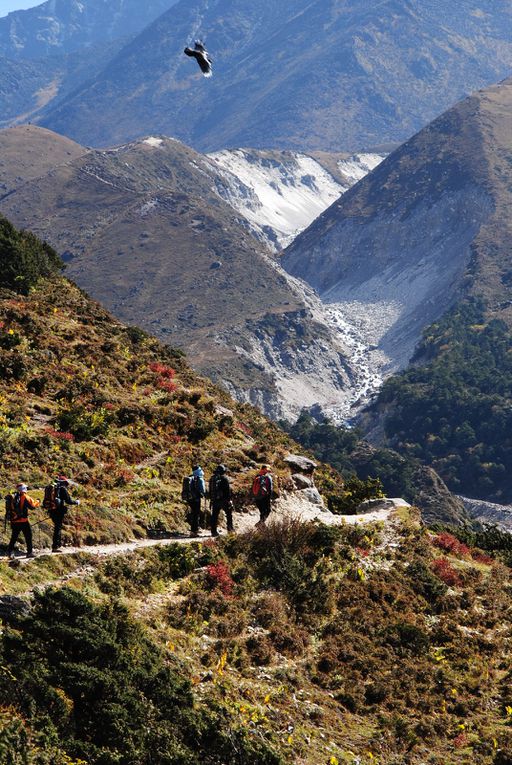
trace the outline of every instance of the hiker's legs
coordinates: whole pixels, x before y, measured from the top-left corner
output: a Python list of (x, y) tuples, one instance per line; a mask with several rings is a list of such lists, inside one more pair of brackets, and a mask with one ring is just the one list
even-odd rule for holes
[(199, 531), (199, 525), (201, 506), (201, 498), (196, 500), (190, 500), (189, 504), (190, 508), (190, 517), (191, 533), (197, 535)]
[(211, 519), (210, 528), (212, 536), (218, 535), (217, 528), (220, 511), (223, 507), (221, 505), (215, 502), (212, 502), (211, 511)]
[(11, 538), (8, 547), (8, 555), (10, 555), (13, 551), (20, 534), (22, 533), (24, 537), (28, 554), (32, 554), (32, 530), (29, 522), (11, 524), (12, 533), (11, 534)]
[(25, 522), (27, 523), (19, 524), (23, 527), (21, 529), (25, 539), (27, 551), (27, 555), (32, 554), (33, 547), (32, 536), (32, 530), (29, 522)]
[(227, 526), (227, 531), (230, 532), (234, 531), (233, 518), (233, 506), (231, 501), (227, 501), (225, 505), (225, 510)]
[(258, 498), (256, 502), (258, 508), (260, 513), (260, 518), (259, 523), (264, 524), (269, 515), (271, 511), (271, 500), (270, 496), (268, 497)]
[(54, 528), (52, 544), (52, 550), (56, 550), (60, 548), (62, 544), (62, 540), (61, 539), (64, 514), (59, 512), (55, 511), (51, 513), (51, 519), (54, 525)]
[(21, 528), (19, 527), (23, 524), (15, 523), (17, 524), (11, 524), (11, 536), (8, 547), (8, 555), (10, 555), (13, 551), (19, 536), (21, 532)]

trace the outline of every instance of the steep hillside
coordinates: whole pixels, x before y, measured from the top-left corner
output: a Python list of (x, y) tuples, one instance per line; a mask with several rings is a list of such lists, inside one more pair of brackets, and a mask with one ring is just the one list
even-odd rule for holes
[[(346, 410), (358, 395), (357, 375), (353, 372), (343, 340), (330, 327), (319, 300), (294, 281), (270, 258), (270, 252), (249, 233), (250, 224), (224, 200), (242, 185), (234, 174), (220, 173), (215, 162), (172, 139), (150, 138), (110, 150), (86, 152), (71, 159), (28, 183), (33, 173), (14, 161), (9, 172), (19, 179), (17, 187), (0, 199), (0, 210), (19, 226), (28, 228), (49, 241), (63, 256), (74, 279), (122, 319), (142, 326), (175, 346), (186, 348), (194, 367), (223, 384), (240, 399), (253, 402), (273, 417), (293, 417), (304, 405), (326, 404)], [(8, 157), (22, 156), (21, 146), (31, 147), (34, 128), (19, 127), (0, 134)], [(54, 134), (56, 160), (68, 150), (68, 141)], [(45, 130), (34, 145), (51, 142), (51, 135)]]
[[(234, 146), (299, 150), (355, 151), (384, 142), (404, 140), (463, 95), (509, 74), (512, 61), (512, 14), (508, 4), (485, 0), (464, 0), (448, 4), (435, 0), (385, 0), (376, 4), (361, 0), (341, 3), (336, 0), (288, 0), (285, 4), (266, 0), (193, 0), (176, 4), (124, 48), (100, 74), (43, 117), (42, 124), (83, 143), (102, 147), (157, 132), (175, 136), (202, 151), (215, 151)], [(214, 61), (214, 77), (204, 81), (195, 63), (183, 56), (184, 43), (199, 36), (205, 38)]]
[[(23, 479), (33, 487), (43, 487), (51, 476), (61, 471), (69, 472), (81, 487), (82, 505), (74, 510), (69, 532), (75, 543), (109, 541), (145, 534), (155, 523), (183, 526), (183, 508), (180, 498), (182, 476), (189, 472), (191, 463), (199, 460), (208, 472), (220, 460), (228, 465), (243, 504), (251, 481), (250, 475), (260, 460), (272, 462), (284, 477), (290, 472), (281, 458), (296, 448), (290, 439), (250, 406), (235, 404), (229, 395), (198, 376), (185, 364), (182, 353), (165, 346), (139, 329), (122, 325), (72, 284), (58, 275), (59, 260), (53, 251), (30, 234), (22, 235), (0, 218), (0, 486), (4, 492)], [(329, 469), (321, 471), (318, 485), (327, 494), (341, 490), (341, 483)]]
[[(500, 411), (507, 412), (510, 405), (508, 361), (512, 315), (510, 236), (511, 187), (510, 122), (512, 115), (512, 80), (507, 80), (460, 102), (390, 156), (370, 175), (340, 199), (288, 248), (282, 262), (290, 272), (307, 280), (336, 311), (360, 318), (362, 333), (385, 373), (406, 366), (420, 338), (422, 342), (413, 366), (402, 378), (386, 383), (377, 405), (378, 416), (366, 424), (377, 442), (384, 438), (435, 466), (452, 490), (490, 499), (510, 501), (510, 450)], [(452, 305), (454, 311), (438, 321)]]
[[(332, 527), (288, 521), (220, 542), (185, 547), (177, 544), (104, 561), (90, 555), (71, 561), (60, 558), (61, 578), (55, 581), (55, 559), (47, 555), (20, 569), (0, 568), (7, 594), (23, 581), (28, 590), (23, 597), (1, 597), (0, 758), (11, 763), (10, 753), (22, 751), (30, 765), (63, 765), (85, 761), (90, 765), (119, 762), (201, 765), (287, 765), (375, 765), (449, 765), (508, 765), (512, 756), (510, 724), (510, 569), (495, 557), (473, 548), (447, 533), (432, 535), (418, 527), (416, 516), (407, 512), (393, 516), (384, 527), (378, 524)], [(54, 579), (54, 586), (45, 590), (44, 582)]]
[(143, 3), (132, 0), (47, 0), (30, 9), (15, 11), (0, 19), (0, 55), (13, 59), (38, 59), (59, 54), (73, 52), (81, 48), (92, 47), (99, 43), (108, 42), (118, 38), (126, 38), (139, 32), (170, 7), (178, 0), (147, 0)]
[(508, 274), (512, 265), (508, 256), (510, 191), (507, 179), (510, 173), (509, 127), (512, 110), (512, 79), (474, 95), (452, 108), (392, 154), (373, 172), (326, 211), (287, 250), (282, 261), (287, 270), (309, 282), (326, 301), (355, 317), (359, 315), (369, 341), (376, 344), (388, 369), (397, 369), (408, 362), (424, 328), (443, 313), (458, 298), (465, 294), (481, 295), (490, 300), (491, 309), (507, 318), (510, 312), (503, 304), (509, 297)]

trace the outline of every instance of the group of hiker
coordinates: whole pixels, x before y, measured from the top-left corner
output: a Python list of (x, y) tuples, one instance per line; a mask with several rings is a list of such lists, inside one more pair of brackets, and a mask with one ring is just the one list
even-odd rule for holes
[[(8, 521), (11, 527), (11, 535), (7, 552), (9, 559), (15, 559), (14, 548), (21, 533), (24, 537), (27, 551), (26, 558), (35, 558), (33, 551), (32, 528), (28, 517), (29, 509), (35, 509), (41, 504), (39, 500), (33, 498), (28, 495), (28, 486), (24, 483), (18, 483), (14, 494), (10, 493), (5, 497), (5, 531)], [(67, 477), (60, 474), (55, 480), (45, 488), (42, 505), (54, 525), (52, 544), (52, 553), (62, 552), (62, 528), (65, 515), (69, 506), (81, 504), (79, 500), (73, 500), (70, 495), (68, 489), (70, 483)]]
[[(214, 470), (207, 487), (203, 470), (200, 465), (194, 465), (191, 474), (183, 479), (182, 498), (189, 506), (190, 537), (199, 536), (200, 526), (207, 526), (206, 513), (201, 512), (202, 500), (210, 499), (210, 511), (209, 526), (212, 537), (218, 536), (218, 526), (220, 513), (224, 511), (228, 533), (234, 532), (233, 517), (233, 493), (225, 465), (219, 464)], [(7, 553), (9, 559), (15, 559), (14, 549), (21, 533), (24, 537), (26, 545), (26, 558), (35, 558), (33, 551), (32, 526), (29, 520), (29, 511), (39, 507), (42, 502), (29, 496), (27, 484), (19, 482), (14, 493), (9, 493), (5, 498), (5, 532), (9, 521), (11, 530)], [(69, 493), (70, 480), (65, 476), (60, 474), (54, 481), (45, 488), (42, 505), (53, 525), (52, 553), (62, 552), (62, 527), (68, 506), (79, 505), (81, 501), (72, 499)], [(260, 514), (257, 526), (265, 523), (271, 511), (271, 503), (276, 494), (275, 485), (270, 466), (265, 464), (261, 468), (252, 483), (252, 496)], [(37, 525), (45, 520), (32, 525)]]
[[(194, 537), (199, 534), (200, 526), (207, 526), (206, 514), (201, 511), (202, 501), (208, 498), (210, 502), (210, 514), (209, 525), (212, 537), (218, 536), (218, 525), (220, 513), (223, 511), (226, 517), (226, 524), (228, 533), (234, 532), (233, 519), (233, 503), (232, 490), (225, 465), (219, 464), (214, 471), (206, 487), (204, 472), (200, 465), (195, 464), (192, 469), (192, 473), (183, 480), (182, 491), (182, 499), (187, 502), (189, 509), (190, 537)], [(260, 514), (260, 518), (256, 525), (263, 525), (270, 514), (272, 499), (276, 496), (275, 485), (270, 466), (264, 463), (253, 481), (252, 488), (252, 495)]]

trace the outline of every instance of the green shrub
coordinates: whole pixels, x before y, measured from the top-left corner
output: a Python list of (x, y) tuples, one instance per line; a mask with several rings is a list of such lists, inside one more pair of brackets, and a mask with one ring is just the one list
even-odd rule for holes
[(63, 269), (63, 263), (55, 251), (46, 243), (41, 241), (30, 232), (17, 231), (4, 217), (0, 216), (0, 287), (11, 289), (22, 294), (28, 294), (30, 287), (36, 284), (41, 277), (47, 277)]

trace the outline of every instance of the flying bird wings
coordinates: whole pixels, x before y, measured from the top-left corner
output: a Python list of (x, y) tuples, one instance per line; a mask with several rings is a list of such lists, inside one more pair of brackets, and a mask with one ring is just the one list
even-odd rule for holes
[(202, 41), (195, 41), (194, 49), (187, 47), (184, 51), (185, 55), (195, 58), (202, 72), (205, 77), (212, 77), (212, 62), (206, 49)]

